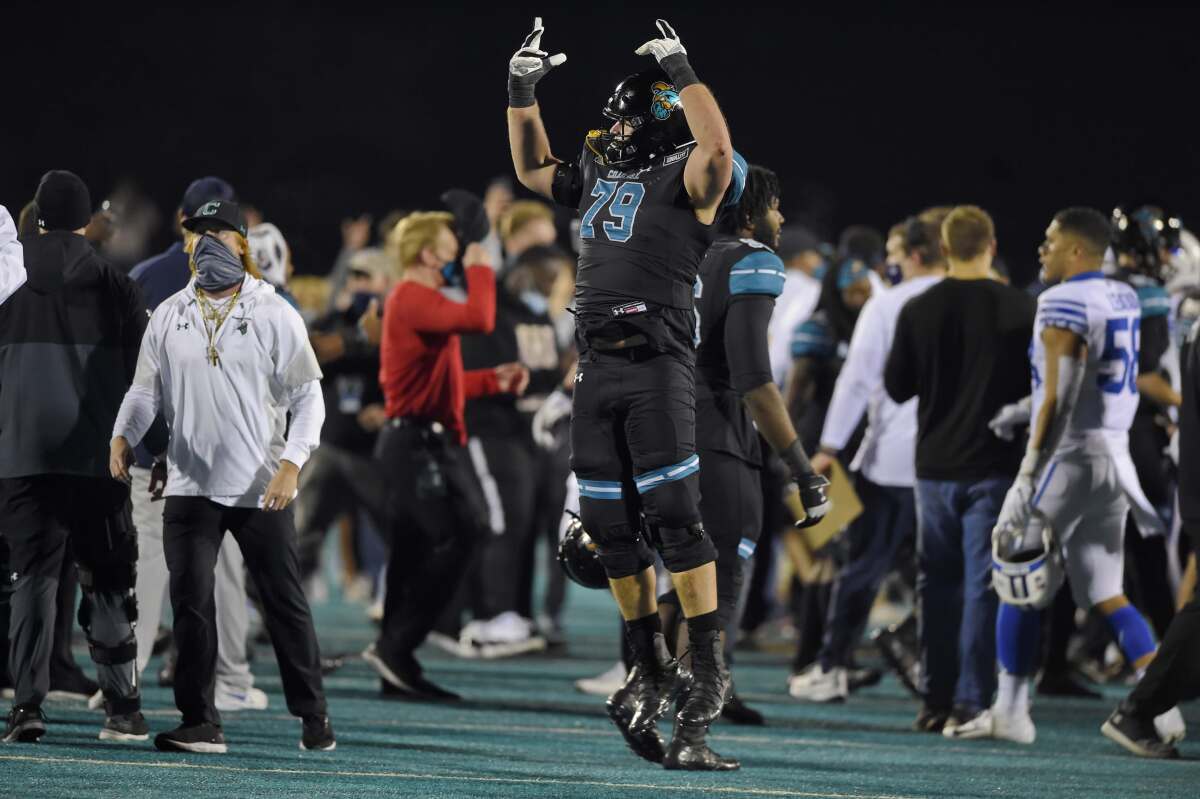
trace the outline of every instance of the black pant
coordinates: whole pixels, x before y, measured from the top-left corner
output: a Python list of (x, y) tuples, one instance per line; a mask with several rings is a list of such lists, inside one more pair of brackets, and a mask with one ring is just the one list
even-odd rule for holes
[(174, 693), (185, 725), (221, 722), (214, 704), (214, 687), (217, 652), (214, 593), (214, 571), (220, 545), (226, 529), (234, 535), (260, 596), (265, 623), (274, 647), (289, 711), (296, 716), (321, 715), (326, 713), (318, 645), (308, 602), (302, 589), (292, 509), (270, 512), (255, 508), (226, 507), (203, 497), (167, 497), (164, 510), (163, 548), (170, 576), (170, 591), (178, 656)]
[[(468, 449), (488, 507), (490, 533), (482, 543), (478, 560), (478, 595), (473, 603), (476, 618), (491, 618), (505, 611), (514, 611), (524, 618), (533, 618), (532, 595), (534, 566), (538, 542), (551, 538), (556, 542), (565, 499), (568, 466), (559, 453), (545, 451), (527, 435), (481, 436), (470, 441)], [(549, 573), (552, 578), (561, 577), (563, 571), (555, 565)]]
[(1170, 625), (1154, 659), (1147, 669), (1145, 675), (1124, 703), (1126, 711), (1135, 716), (1150, 718), (1160, 715), (1182, 701), (1200, 697), (1200, 597), (1196, 597), (1177, 613)]
[(381, 432), (375, 453), (389, 477), (391, 489), (388, 500), (390, 552), (383, 622), (377, 649), (384, 659), (405, 668), (416, 668), (411, 655), (435, 625), (443, 609), (452, 600), (481, 537), (487, 529), (487, 509), (466, 449), (427, 427), (411, 425), (393, 419)]
[(742, 459), (726, 453), (703, 449), (700, 453), (700, 508), (706, 529), (717, 551), (716, 571), (717, 575), (718, 613), (722, 629), (740, 620), (736, 617), (745, 575), (745, 560), (753, 556), (762, 529), (763, 507), (760, 469)]
[(295, 516), (299, 537), (299, 549), (302, 575), (306, 577), (317, 571), (321, 552), (329, 526), (342, 514), (352, 514), (361, 507), (379, 529), (384, 526), (387, 489), (385, 472), (371, 455), (365, 455), (322, 443), (311, 455), (300, 477), (299, 494), (295, 503)]
[[(49, 673), (51, 691), (57, 685), (71, 679), (82, 672), (72, 653), (72, 641), (75, 615), (76, 593), (78, 586), (76, 567), (70, 558), (64, 558), (59, 579), (56, 601), (57, 609), (51, 646)], [(12, 589), (10, 582), (9, 549), (6, 540), (0, 530), (0, 646), (4, 647), (0, 658), (0, 686), (12, 686), (7, 657), (10, 623), (10, 604)]]
[[(9, 669), (15, 692), (15, 705), (39, 706), (50, 689), (52, 662), (60, 669), (70, 668), (70, 621), (58, 617), (74, 608), (73, 580), (63, 562), (72, 558), (87, 577), (80, 619), (88, 637), (109, 714), (124, 714), (140, 710), (140, 697), (135, 676), (135, 647), (132, 624), (134, 575), (137, 557), (136, 534), (131, 522), (128, 487), (112, 479), (50, 474), (0, 480), (0, 525), (9, 546), (6, 576), (10, 584), (11, 606)], [(61, 595), (59, 584), (65, 573), (71, 581), (69, 600)], [(65, 661), (51, 654), (66, 649)]]

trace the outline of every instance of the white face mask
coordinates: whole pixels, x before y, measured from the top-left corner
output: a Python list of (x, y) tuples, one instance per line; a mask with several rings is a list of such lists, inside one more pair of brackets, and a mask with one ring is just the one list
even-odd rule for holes
[(232, 286), (244, 277), (244, 266), (240, 258), (235, 254), (222, 242), (214, 236), (200, 235), (193, 248), (192, 260), (196, 270), (196, 286), (207, 291), (215, 291)]

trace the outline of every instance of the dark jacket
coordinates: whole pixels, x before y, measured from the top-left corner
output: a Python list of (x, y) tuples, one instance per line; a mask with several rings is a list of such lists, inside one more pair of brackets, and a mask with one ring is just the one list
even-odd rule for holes
[[(1182, 404), (1179, 410), (1179, 428), (1178, 497), (1181, 517), (1189, 528), (1200, 528), (1200, 348), (1197, 344), (1197, 334), (1200, 330), (1200, 323), (1190, 331), (1180, 355), (1182, 378)], [(1200, 538), (1192, 542), (1200, 551)]]
[(130, 279), (100, 258), (83, 237), (64, 231), (22, 237), (28, 280), (0, 309), (0, 478), (50, 474), (108, 477), (109, 442), (122, 399), (133, 378), (141, 339), (148, 318), (140, 291)]

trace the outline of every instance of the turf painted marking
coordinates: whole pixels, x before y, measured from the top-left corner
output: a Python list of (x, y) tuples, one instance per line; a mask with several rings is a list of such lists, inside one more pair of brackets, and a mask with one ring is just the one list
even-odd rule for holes
[(42, 757), (11, 755), (0, 755), (0, 761), (139, 767), (166, 769), (198, 770), (240, 773), (345, 777), (366, 777), (413, 780), (440, 780), (464, 782), (545, 785), (576, 785), (623, 789), (642, 789), (718, 795), (745, 795), (779, 797), (799, 797), (809, 799), (917, 799), (909, 796), (873, 794), (847, 794), (747, 788), (698, 786), (692, 785), (607, 782), (603, 781), (481, 776), (456, 773), (431, 773), (272, 768), (256, 768), (200, 764), (109, 760), (94, 758)]

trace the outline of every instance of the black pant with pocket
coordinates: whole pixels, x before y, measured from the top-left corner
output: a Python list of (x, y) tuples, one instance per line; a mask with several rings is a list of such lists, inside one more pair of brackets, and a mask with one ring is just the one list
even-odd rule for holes
[(248, 507), (227, 507), (204, 497), (171, 496), (165, 500), (163, 546), (170, 578), (169, 590), (174, 614), (174, 632), (178, 653), (174, 693), (186, 727), (202, 723), (221, 724), (214, 702), (214, 687), (217, 650), (214, 593), (214, 571), (221, 542), (226, 530), (234, 534), (260, 598), (265, 624), (274, 648), (289, 712), (298, 717), (326, 714), (318, 645), (309, 605), (302, 588), (292, 508), (277, 512)]
[(432, 629), (468, 571), (473, 553), (489, 527), (487, 507), (467, 450), (448, 438), (440, 427), (394, 418), (381, 431), (375, 452), (389, 478), (390, 491), (387, 502), (390, 548), (383, 622), (376, 648), (385, 661), (406, 669), (416, 669), (412, 654)]

